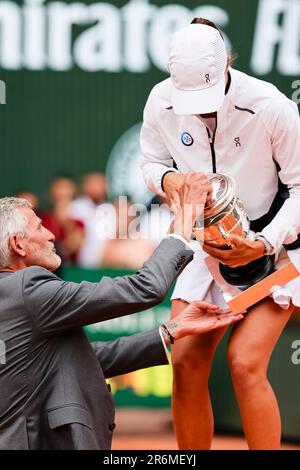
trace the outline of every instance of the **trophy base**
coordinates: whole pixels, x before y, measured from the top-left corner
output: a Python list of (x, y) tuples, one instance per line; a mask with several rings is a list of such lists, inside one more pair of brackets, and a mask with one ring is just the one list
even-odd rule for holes
[(225, 302), (228, 306), (228, 311), (232, 311), (234, 313), (245, 313), (247, 309), (270, 295), (271, 295), (274, 288), (280, 288), (300, 275), (300, 273), (292, 262), (291, 263), (284, 249), (284, 255), (280, 254), (281, 261), (276, 271), (260, 280), (255, 284), (243, 290), (228, 283), (221, 274), (219, 267), (219, 261), (209, 256), (204, 260), (213, 278), (220, 289), (224, 298)]
[(243, 291), (256, 284), (271, 274), (275, 271), (275, 255), (270, 256), (264, 256), (244, 266), (233, 268), (221, 263), (219, 265), (220, 272), (225, 281)]

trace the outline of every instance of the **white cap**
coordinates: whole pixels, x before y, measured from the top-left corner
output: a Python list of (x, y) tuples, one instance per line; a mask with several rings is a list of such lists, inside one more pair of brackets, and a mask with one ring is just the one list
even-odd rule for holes
[(202, 114), (212, 113), (219, 110), (223, 103), (225, 96), (225, 74), (227, 63), (227, 53), (225, 44), (218, 30), (210, 26), (202, 24), (190, 24), (173, 35), (171, 40), (168, 67), (171, 77), (172, 88), (171, 93), (171, 101), (175, 114), (183, 115)]

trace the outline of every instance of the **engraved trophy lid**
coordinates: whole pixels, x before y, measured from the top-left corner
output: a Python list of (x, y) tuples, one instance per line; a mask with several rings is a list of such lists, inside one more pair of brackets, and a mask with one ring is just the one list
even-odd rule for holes
[(224, 210), (228, 205), (236, 196), (236, 185), (234, 180), (231, 176), (224, 174), (208, 174), (209, 181), (212, 187), (212, 193), (210, 201), (205, 205), (204, 212), (204, 219), (209, 218), (218, 214)]

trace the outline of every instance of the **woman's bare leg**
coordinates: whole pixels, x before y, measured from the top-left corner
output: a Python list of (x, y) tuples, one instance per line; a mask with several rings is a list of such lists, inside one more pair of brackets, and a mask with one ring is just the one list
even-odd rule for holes
[[(172, 407), (175, 430), (179, 448), (184, 450), (193, 449), (210, 449), (213, 435), (213, 415), (210, 397), (208, 387), (208, 383), (213, 357), (216, 349), (226, 329), (221, 330), (192, 337), (183, 338), (172, 346), (173, 382), (173, 392)], [(172, 304), (172, 317), (178, 314), (187, 304), (180, 300), (174, 300)]]
[(283, 310), (270, 299), (266, 299), (251, 309), (242, 322), (233, 328), (228, 347), (228, 358), (245, 434), (250, 449), (256, 450), (279, 449), (281, 436), (281, 423), (280, 414), (276, 398), (272, 388), (267, 378), (267, 370), (272, 352), (278, 340), (294, 309), (292, 306), (289, 310)]

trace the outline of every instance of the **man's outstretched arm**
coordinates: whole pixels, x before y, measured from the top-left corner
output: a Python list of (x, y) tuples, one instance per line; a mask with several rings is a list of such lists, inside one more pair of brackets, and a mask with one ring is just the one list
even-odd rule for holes
[(28, 268), (23, 271), (23, 289), (24, 305), (37, 328), (46, 335), (71, 328), (103, 321), (145, 310), (160, 303), (168, 292), (177, 277), (192, 258), (193, 254), (182, 241), (175, 239), (164, 239), (151, 257), (135, 275), (113, 278), (104, 277), (97, 283), (83, 282), (79, 284), (64, 281), (45, 269), (36, 266)]
[(91, 345), (101, 365), (105, 377), (108, 378), (124, 374), (141, 369), (155, 366), (168, 364), (166, 352), (158, 328), (148, 332), (142, 333), (126, 337), (122, 337), (114, 341), (108, 342), (93, 342)]
[[(131, 276), (115, 278), (104, 278), (97, 284), (84, 282), (78, 284), (63, 281), (43, 268), (37, 267), (31, 267), (23, 270), (22, 289), (24, 300), (24, 306), (38, 329), (45, 334), (49, 334), (69, 328), (85, 325), (127, 315), (144, 310), (161, 302), (178, 276), (192, 258), (193, 254), (184, 241), (172, 238), (163, 240), (150, 258), (137, 273)], [(186, 240), (190, 239), (193, 226), (199, 214), (199, 206), (202, 213), (209, 189), (206, 177), (195, 178), (192, 173), (188, 173), (178, 193), (174, 206), (175, 217), (170, 231)]]
[(225, 327), (242, 320), (243, 316), (230, 313), (224, 314), (218, 307), (208, 303), (199, 301), (195, 301), (190, 304), (174, 318), (164, 324), (162, 329), (163, 333), (162, 338), (157, 327), (157, 329), (147, 333), (143, 333), (127, 337), (123, 337), (115, 341), (109, 342), (99, 342), (91, 343), (106, 377), (110, 377), (157, 365), (163, 365), (168, 363), (165, 349), (165, 345), (175, 342), (186, 336), (201, 334)]

